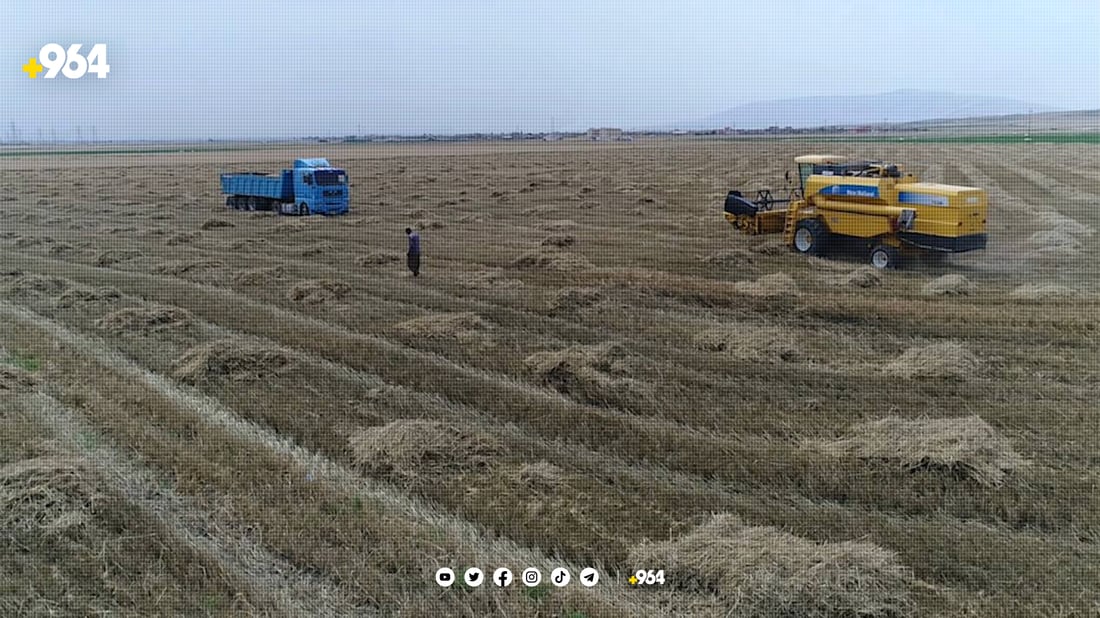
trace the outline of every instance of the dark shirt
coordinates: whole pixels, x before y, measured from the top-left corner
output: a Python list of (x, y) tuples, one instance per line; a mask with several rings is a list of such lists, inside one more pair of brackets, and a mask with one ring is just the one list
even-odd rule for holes
[(408, 255), (420, 255), (420, 238), (418, 232), (413, 232), (408, 235)]

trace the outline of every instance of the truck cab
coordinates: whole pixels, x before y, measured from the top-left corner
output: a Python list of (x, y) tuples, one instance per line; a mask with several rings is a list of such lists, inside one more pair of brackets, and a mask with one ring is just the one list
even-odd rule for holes
[(301, 215), (312, 214), (345, 214), (348, 210), (348, 176), (345, 170), (332, 167), (325, 158), (295, 159), (293, 170), (294, 197), (293, 212)]

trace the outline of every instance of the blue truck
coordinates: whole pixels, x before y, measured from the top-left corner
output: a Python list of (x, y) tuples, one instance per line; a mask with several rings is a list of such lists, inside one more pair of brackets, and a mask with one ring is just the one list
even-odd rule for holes
[(331, 215), (347, 213), (349, 205), (349, 192), (348, 177), (345, 170), (333, 167), (324, 158), (296, 159), (292, 169), (283, 169), (281, 174), (249, 173), (226, 173), (221, 175), (222, 192), (227, 195), (226, 207), (240, 210), (270, 210), (280, 214), (310, 215), (315, 213)]

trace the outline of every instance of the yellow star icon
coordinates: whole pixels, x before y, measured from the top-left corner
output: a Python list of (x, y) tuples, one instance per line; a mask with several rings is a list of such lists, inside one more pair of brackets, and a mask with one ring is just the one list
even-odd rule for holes
[(635, 586), (638, 582), (638, 580), (636, 576), (632, 575), (627, 581), (631, 584), (629, 585)]
[(32, 57), (27, 64), (23, 65), (22, 70), (32, 79), (36, 79), (38, 73), (44, 69), (38, 62), (36, 58)]

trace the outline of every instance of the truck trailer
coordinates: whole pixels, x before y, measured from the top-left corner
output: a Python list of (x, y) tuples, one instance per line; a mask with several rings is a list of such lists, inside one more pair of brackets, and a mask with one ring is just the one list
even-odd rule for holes
[(307, 215), (316, 213), (330, 215), (344, 214), (348, 211), (349, 201), (348, 175), (344, 169), (332, 167), (325, 158), (296, 159), (292, 169), (284, 169), (279, 175), (255, 172), (221, 174), (222, 192), (227, 195), (226, 207), (239, 210), (269, 210), (281, 214)]

